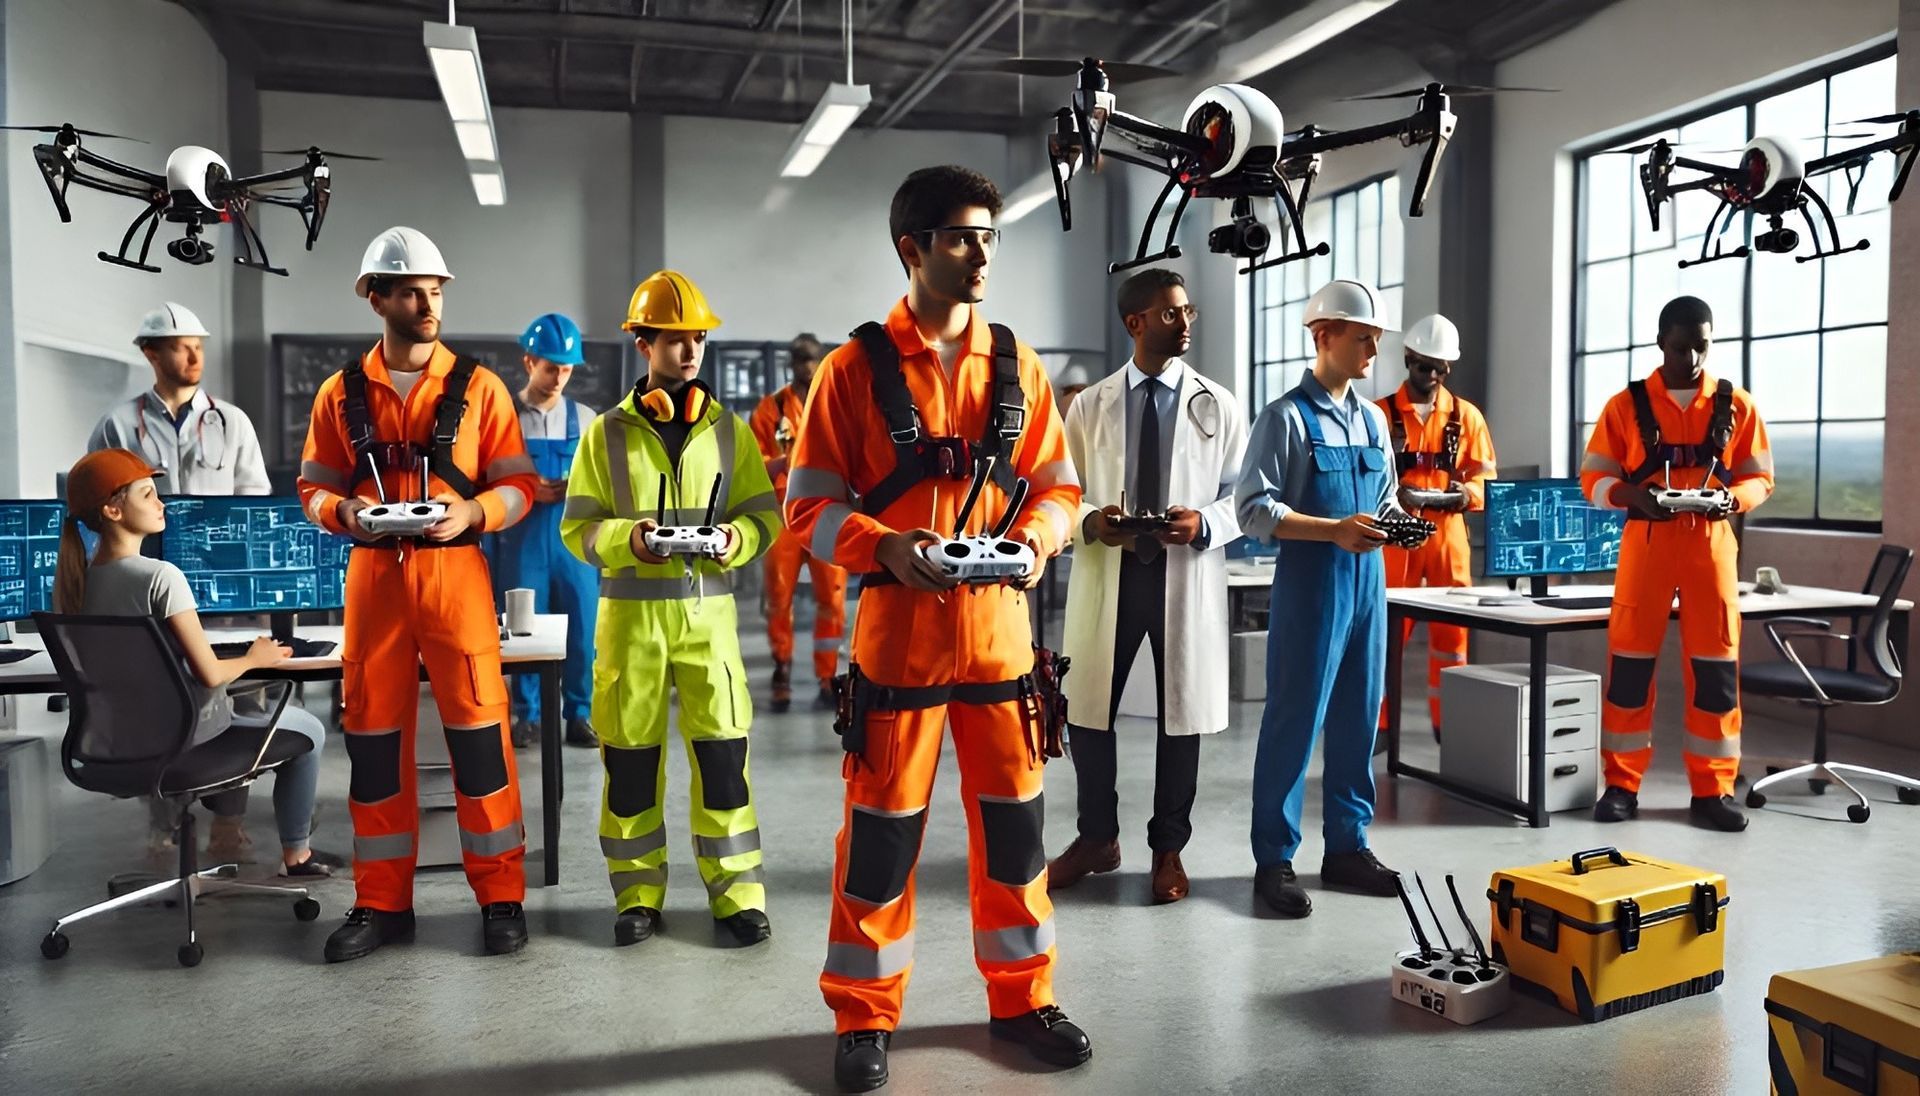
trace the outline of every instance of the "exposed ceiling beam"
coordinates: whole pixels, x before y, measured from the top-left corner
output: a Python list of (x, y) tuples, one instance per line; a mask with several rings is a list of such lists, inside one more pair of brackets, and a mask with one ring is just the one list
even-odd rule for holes
[[(766, 5), (753, 28), (758, 31), (777, 31), (794, 4), (796, 0), (766, 0)], [(764, 55), (764, 51), (755, 51), (749, 54), (728, 93), (726, 101), (730, 104), (736, 101), (750, 80)]]
[(935, 62), (926, 69), (892, 100), (874, 123), (875, 128), (887, 128), (897, 123), (936, 87), (958, 62), (996, 32), (1018, 12), (1020, 0), (992, 0), (968, 27), (961, 32)]

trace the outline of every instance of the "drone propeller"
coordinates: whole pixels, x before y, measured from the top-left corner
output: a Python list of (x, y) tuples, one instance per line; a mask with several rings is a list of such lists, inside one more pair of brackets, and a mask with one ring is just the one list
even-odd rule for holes
[[(1706, 141), (1686, 142), (1667, 140), (1666, 145), (1673, 150), (1688, 149), (1700, 155), (1733, 155), (1745, 151), (1745, 147), (1702, 148)], [(1825, 133), (1790, 138), (1801, 143), (1812, 143), (1827, 140), (1867, 140), (1877, 136), (1869, 133)], [(1653, 149), (1662, 142), (1655, 140), (1615, 149), (1606, 150), (1598, 155), (1638, 155)]]
[(1450, 85), (1440, 84), (1389, 92), (1341, 97), (1337, 101), (1366, 101), (1389, 100), (1422, 96), (1432, 89), (1451, 97), (1488, 95), (1503, 92), (1523, 92), (1556, 93), (1561, 89), (1519, 86)]
[(25, 131), (47, 133), (59, 133), (69, 131), (80, 136), (125, 140), (140, 143), (150, 143), (142, 139), (62, 125), (0, 125), (0, 130)]
[(1911, 115), (1907, 113), (1895, 113), (1851, 120), (1842, 124), (1855, 125), (1861, 124), (1882, 125), (1891, 125), (1906, 122)]
[[(1038, 77), (1071, 76), (1080, 72), (1083, 62), (1077, 59), (1020, 57), (998, 59), (985, 63), (982, 67), (987, 71)], [(1125, 62), (1102, 61), (1100, 65), (1109, 77), (1124, 81), (1140, 81), (1182, 75), (1179, 71), (1156, 65)]]
[(262, 150), (262, 155), (292, 155), (299, 156), (318, 155), (331, 159), (366, 161), (377, 162), (382, 158), (377, 157), (339, 152), (312, 147), (302, 149)]

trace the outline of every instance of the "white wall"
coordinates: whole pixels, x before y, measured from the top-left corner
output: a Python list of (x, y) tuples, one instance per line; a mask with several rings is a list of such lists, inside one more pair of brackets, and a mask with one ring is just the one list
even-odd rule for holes
[[(1008, 192), (1026, 179), (1012, 170), (1021, 153), (997, 135), (895, 130), (852, 130), (810, 178), (780, 181), (776, 171), (796, 128), (752, 122), (674, 117), (666, 124), (667, 261), (700, 284), (725, 322), (719, 338), (783, 340), (804, 329), (836, 342), (862, 321), (880, 318), (905, 291), (906, 279), (888, 242), (887, 220), (892, 193), (909, 171), (951, 162), (980, 170)], [(1076, 223), (1088, 226), (1064, 235), (1050, 211), (1038, 211), (1010, 228), (1006, 245), (992, 265), (985, 312), (1034, 347), (1100, 347), (1105, 312), (1100, 259), (1104, 210), (1098, 186), (1076, 196)]]
[(1562, 88), (1558, 95), (1502, 95), (1495, 105), (1492, 382), (1495, 395), (1487, 414), (1503, 460), (1565, 469), (1569, 443), (1573, 172), (1569, 148), (1781, 76), (1895, 30), (1896, 0), (1744, 0), (1736, 18), (1726, 5), (1658, 0), (1622, 0), (1574, 30), (1499, 65), (1496, 83)]
[[(149, 260), (164, 272), (148, 274), (101, 263), (95, 253), (116, 250), (121, 236), (141, 208), (137, 201), (73, 187), (68, 193), (73, 222), (61, 224), (30, 151), (41, 135), (10, 133), (7, 158), (15, 330), (0, 370), (12, 371), (18, 406), (5, 412), (17, 443), (0, 450), (0, 482), (10, 494), (50, 495), (55, 471), (65, 469), (84, 449), (85, 435), (47, 434), (43, 400), (55, 400), (58, 419), (91, 422), (120, 395), (125, 383), (97, 383), (93, 374), (50, 374), (77, 355), (129, 362), (129, 376), (151, 383), (147, 367), (130, 341), (141, 314), (168, 298), (187, 304), (212, 327), (206, 382), (215, 392), (226, 392), (230, 366), (224, 352), (234, 249), (225, 231), (213, 231), (220, 256), (209, 266), (187, 267), (165, 256), (164, 243), (178, 234), (176, 226), (162, 226)], [(172, 148), (187, 143), (225, 149), (225, 66), (216, 48), (185, 8), (159, 0), (6, 0), (8, 124), (62, 123), (141, 138), (149, 144), (88, 138), (85, 148), (157, 173)]]

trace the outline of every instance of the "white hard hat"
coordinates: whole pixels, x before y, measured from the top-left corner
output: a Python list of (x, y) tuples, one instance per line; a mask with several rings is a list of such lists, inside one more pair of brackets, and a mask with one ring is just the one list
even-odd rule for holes
[(195, 314), (185, 306), (174, 302), (166, 302), (160, 307), (146, 313), (141, 319), (137, 333), (133, 341), (136, 346), (143, 345), (146, 340), (170, 337), (208, 337), (210, 333)]
[(1318, 322), (1329, 320), (1347, 320), (1389, 331), (1398, 330), (1388, 316), (1378, 291), (1359, 281), (1340, 279), (1329, 282), (1314, 293), (1307, 303), (1303, 323), (1309, 327)]
[(1443, 315), (1433, 314), (1423, 318), (1408, 327), (1402, 340), (1405, 349), (1445, 362), (1456, 362), (1461, 356), (1459, 331), (1455, 325)]
[(370, 279), (376, 276), (400, 277), (413, 276), (430, 276), (449, 281), (454, 280), (437, 246), (423, 233), (410, 227), (396, 226), (381, 233), (373, 239), (364, 253), (360, 274), (355, 284), (356, 296), (368, 297)]

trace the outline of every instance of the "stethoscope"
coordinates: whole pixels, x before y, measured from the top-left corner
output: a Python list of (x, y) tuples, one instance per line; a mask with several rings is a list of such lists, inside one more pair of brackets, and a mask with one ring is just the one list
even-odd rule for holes
[[(1218, 398), (1209, 390), (1201, 386), (1187, 401), (1187, 414), (1206, 440), (1212, 441), (1219, 429), (1220, 411)], [(1207, 401), (1204, 409), (1200, 407), (1200, 402), (1203, 398)]]
[[(230, 454), (227, 442), (229, 423), (217, 400), (210, 396), (207, 410), (201, 414), (195, 429), (196, 439), (194, 463), (197, 467), (219, 471), (226, 468)], [(150, 445), (151, 436), (146, 423), (147, 397), (144, 393), (136, 400), (136, 443), (143, 456), (152, 453), (155, 462), (165, 471), (167, 467), (164, 455), (157, 445)], [(217, 415), (221, 424), (219, 435), (222, 446), (220, 458), (210, 464), (207, 459), (206, 428), (208, 420)]]

